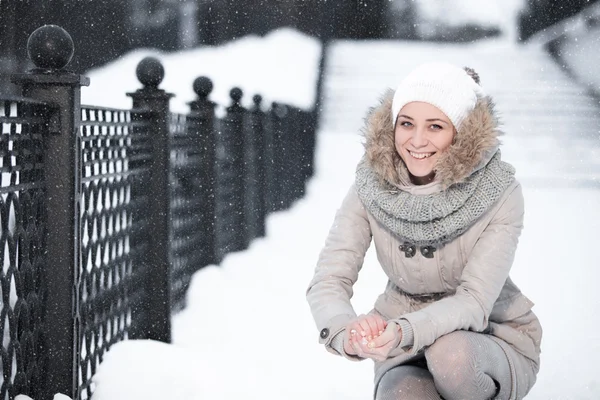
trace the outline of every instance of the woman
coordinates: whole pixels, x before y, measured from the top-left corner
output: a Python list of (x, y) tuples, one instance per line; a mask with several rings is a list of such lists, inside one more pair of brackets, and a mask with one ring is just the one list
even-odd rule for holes
[[(320, 334), (320, 341), (331, 352), (353, 360), (371, 359), (375, 361), (375, 399), (519, 399), (524, 397), (534, 384), (538, 370), (542, 329), (532, 309), (533, 303), (519, 291), (509, 276), (522, 226), (524, 210), (521, 186), (515, 179), (513, 167), (500, 160), (498, 123), (491, 100), (484, 92), (474, 71), (443, 63), (430, 63), (417, 67), (369, 114), (365, 131), (365, 154), (357, 168), (355, 181), (337, 213), (307, 292), (307, 298)], [(351, 305), (352, 290), (371, 240), (375, 243), (378, 260), (390, 280), (369, 314), (357, 316)]]

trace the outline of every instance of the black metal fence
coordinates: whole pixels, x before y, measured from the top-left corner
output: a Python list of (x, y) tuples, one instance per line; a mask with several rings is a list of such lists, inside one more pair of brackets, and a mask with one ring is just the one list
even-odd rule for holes
[(18, 394), (27, 394), (38, 400), (51, 399), (55, 393), (65, 393), (78, 400), (90, 398), (94, 391), (92, 377), (107, 350), (118, 341), (135, 338), (170, 341), (170, 316), (185, 306), (185, 296), (192, 274), (206, 265), (219, 263), (228, 252), (246, 249), (253, 239), (266, 235), (265, 220), (269, 212), (285, 209), (304, 194), (305, 184), (311, 175), (315, 140), (316, 114), (278, 103), (263, 111), (261, 96), (255, 95), (252, 110), (241, 107), (242, 90), (231, 89), (232, 102), (222, 119), (215, 115), (216, 104), (208, 99), (213, 86), (209, 78), (201, 77), (193, 83), (198, 99), (190, 103), (190, 112), (185, 115), (171, 113), (168, 100), (173, 96), (158, 87), (165, 73), (158, 59), (146, 58), (138, 65), (136, 73), (143, 87), (132, 94), (133, 109), (122, 110), (80, 105), (80, 89), (90, 80), (65, 70), (74, 50), (69, 34), (57, 26), (45, 26), (32, 33), (27, 49), (37, 68), (13, 78), (22, 89), (23, 97), (0, 99), (0, 160), (1, 178), (0, 197), (1, 291), (2, 375), (0, 399), (12, 399)]

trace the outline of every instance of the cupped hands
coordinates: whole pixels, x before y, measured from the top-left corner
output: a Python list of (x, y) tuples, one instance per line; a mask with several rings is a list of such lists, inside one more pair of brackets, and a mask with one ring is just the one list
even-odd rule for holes
[(381, 316), (374, 314), (360, 315), (346, 326), (344, 341), (344, 349), (347, 354), (354, 355), (364, 358), (369, 358), (375, 361), (383, 361), (388, 358), (393, 350), (397, 348), (401, 340), (402, 335), (400, 327), (395, 323), (384, 320)]

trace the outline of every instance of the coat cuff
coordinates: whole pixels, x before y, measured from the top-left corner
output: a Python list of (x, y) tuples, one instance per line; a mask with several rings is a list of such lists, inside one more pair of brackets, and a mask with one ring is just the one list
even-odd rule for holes
[(323, 344), (327, 347), (330, 347), (332, 339), (341, 332), (344, 331), (346, 326), (355, 316), (346, 314), (342, 314), (332, 318), (325, 324), (319, 327), (320, 328), (319, 335), (319, 343)]
[(413, 346), (414, 342), (414, 332), (412, 326), (408, 320), (404, 319), (393, 320), (394, 322), (399, 325), (402, 333), (402, 337), (398, 347), (405, 348), (409, 348)]
[(343, 357), (352, 361), (360, 361), (365, 359), (356, 355), (352, 355), (347, 353), (344, 348), (344, 344), (345, 334), (346, 330), (344, 329), (336, 335), (333, 338), (331, 342), (330, 347)]

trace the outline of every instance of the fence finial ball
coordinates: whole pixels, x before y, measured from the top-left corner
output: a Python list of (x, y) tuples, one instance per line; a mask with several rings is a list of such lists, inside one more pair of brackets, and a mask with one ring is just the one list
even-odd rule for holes
[(136, 69), (136, 74), (138, 79), (145, 87), (154, 88), (158, 88), (158, 85), (162, 82), (165, 73), (164, 68), (161, 62), (157, 59), (153, 57), (146, 57), (140, 61)]
[(62, 28), (56, 25), (45, 25), (36, 29), (29, 37), (27, 43), (27, 51), (30, 59), (36, 67), (43, 69), (61, 69), (68, 65), (71, 60), (74, 53), (74, 44), (72, 39), (68, 32)]
[(241, 99), (243, 96), (243, 92), (240, 88), (236, 87), (234, 87), (234, 88), (230, 90), (230, 96), (233, 101), (237, 103), (239, 103)]
[(196, 94), (201, 98), (207, 98), (213, 90), (213, 84), (211, 79), (207, 77), (202, 76), (195, 79), (193, 83), (193, 89)]

